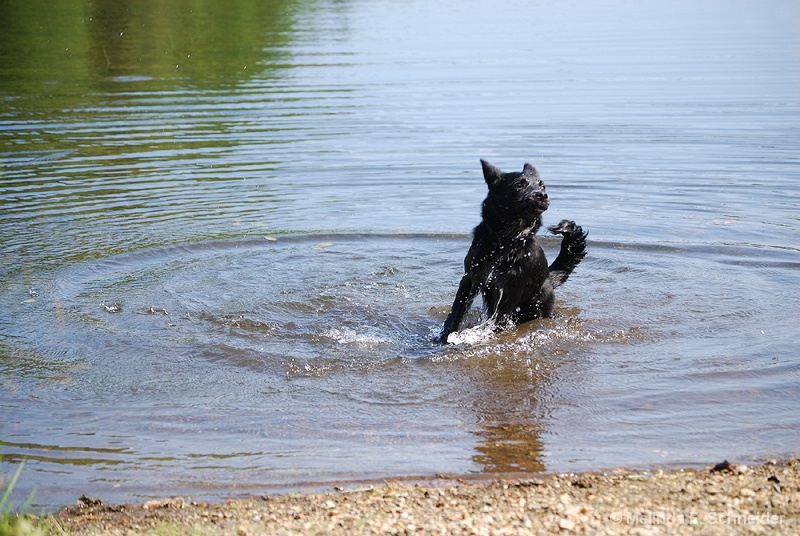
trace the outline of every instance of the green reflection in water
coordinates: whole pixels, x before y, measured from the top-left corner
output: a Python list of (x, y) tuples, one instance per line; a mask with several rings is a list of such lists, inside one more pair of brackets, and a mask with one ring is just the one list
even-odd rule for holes
[[(225, 105), (238, 97), (243, 84), (279, 77), (289, 65), (296, 20), (296, 2), (285, 0), (257, 0), (174, 2), (163, 0), (122, 1), (102, 0), (81, 2), (34, 0), (0, 0), (0, 249), (0, 272), (96, 257), (167, 243), (237, 235), (230, 227), (198, 236), (192, 231), (189, 238), (164, 223), (223, 211), (247, 196), (201, 185), (217, 181), (242, 181), (253, 176), (233, 150), (242, 140), (229, 131), (239, 116), (227, 114)], [(270, 199), (270, 192), (260, 193), (259, 199)]]
[(0, 87), (6, 96), (76, 96), (113, 87), (115, 82), (147, 82), (147, 89), (171, 88), (177, 82), (200, 87), (216, 87), (236, 84), (271, 66), (280, 65), (287, 54), (286, 47), (292, 36), (292, 2), (251, 0), (227, 1), (171, 2), (167, 0), (67, 2), (4, 0), (2, 4), (3, 16), (0, 20), (0, 71), (3, 75)]

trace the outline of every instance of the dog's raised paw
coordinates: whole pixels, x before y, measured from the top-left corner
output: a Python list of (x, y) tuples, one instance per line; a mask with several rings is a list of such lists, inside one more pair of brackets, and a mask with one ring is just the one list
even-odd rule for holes
[(564, 236), (568, 236), (585, 235), (582, 228), (573, 221), (568, 220), (564, 219), (556, 225), (550, 226), (548, 229), (548, 231), (554, 234), (559, 234)]

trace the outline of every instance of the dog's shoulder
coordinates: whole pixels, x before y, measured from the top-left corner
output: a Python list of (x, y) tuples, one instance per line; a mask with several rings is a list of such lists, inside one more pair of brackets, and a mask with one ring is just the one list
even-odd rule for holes
[(485, 264), (488, 258), (491, 258), (495, 253), (497, 249), (497, 236), (484, 220), (474, 229), (472, 243), (467, 253), (465, 260), (465, 266), (468, 270), (473, 269)]

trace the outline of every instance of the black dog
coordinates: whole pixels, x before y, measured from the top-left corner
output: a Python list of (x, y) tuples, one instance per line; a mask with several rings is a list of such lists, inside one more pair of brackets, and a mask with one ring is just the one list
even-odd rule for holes
[(482, 205), (483, 221), (475, 228), (473, 241), (464, 261), (465, 273), (461, 281), (450, 313), (444, 324), (439, 340), (444, 344), (451, 333), (457, 331), (478, 292), (482, 293), (484, 312), (499, 331), (536, 318), (551, 316), (554, 305), (554, 288), (564, 283), (586, 254), (586, 233), (572, 221), (564, 220), (548, 229), (552, 233), (562, 235), (561, 249), (555, 261), (548, 267), (545, 255), (535, 236), (541, 225), (541, 214), (550, 206), (544, 183), (533, 166), (525, 164), (522, 173), (505, 173), (481, 159), (484, 177), (490, 191)]

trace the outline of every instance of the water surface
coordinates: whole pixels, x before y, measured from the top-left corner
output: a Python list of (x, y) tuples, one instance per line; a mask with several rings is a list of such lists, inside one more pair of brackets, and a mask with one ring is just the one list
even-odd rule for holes
[[(752, 460), (795, 453), (799, 442), (800, 308), (797, 303), (800, 109), (800, 8), (786, 2), (502, 3), (272, 2), (207, 2), (190, 10), (148, 2), (94, 2), (65, 7), (42, 2), (9, 2), (0, 27), (0, 442), (5, 477), (27, 460), (15, 497), (37, 489), (35, 504), (53, 508), (71, 502), (84, 493), (120, 503), (172, 495), (211, 499), (391, 478), (429, 479), (441, 475), (523, 474)], [(454, 294), (484, 191), (478, 158), (512, 171), (529, 161), (538, 167), (552, 197), (545, 224), (573, 218), (590, 231), (589, 256), (558, 294), (557, 315), (497, 336), (471, 330), (458, 346), (433, 343)], [(550, 259), (558, 249), (558, 240), (542, 237)]]

